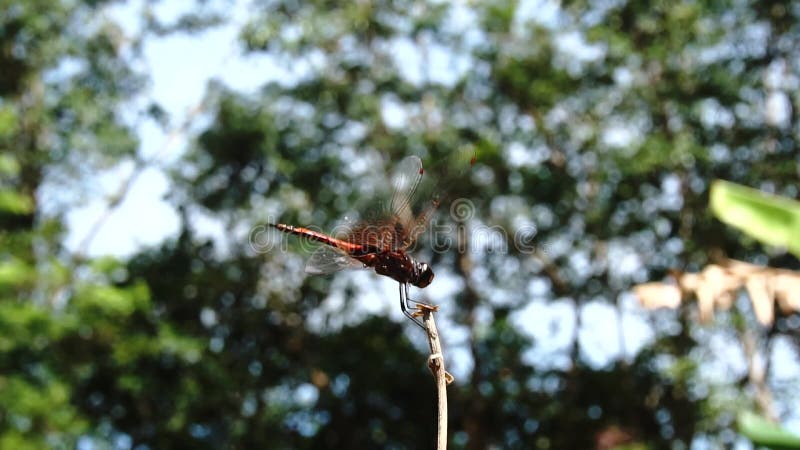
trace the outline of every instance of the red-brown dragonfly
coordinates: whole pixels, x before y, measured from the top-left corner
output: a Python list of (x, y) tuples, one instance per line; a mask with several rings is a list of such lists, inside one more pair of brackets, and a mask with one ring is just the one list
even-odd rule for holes
[[(400, 304), (403, 313), (416, 324), (425, 327), (415, 314), (418, 306), (431, 307), (426, 303), (410, 299), (409, 284), (423, 289), (433, 281), (434, 273), (430, 266), (411, 257), (407, 251), (425, 229), (442, 198), (438, 188), (421, 195), (420, 183), (425, 173), (421, 159), (416, 156), (409, 156), (401, 161), (396, 168), (392, 177), (392, 193), (389, 202), (376, 214), (352, 226), (348, 226), (335, 237), (308, 228), (278, 223), (270, 225), (283, 232), (300, 236), (324, 244), (313, 253), (306, 265), (306, 272), (312, 274), (328, 274), (351, 268), (372, 268), (378, 274), (387, 276), (399, 282)], [(414, 214), (416, 204), (421, 200), (425, 203), (418, 214)], [(469, 154), (469, 166), (475, 163), (475, 157)], [(464, 160), (463, 156), (455, 160)]]

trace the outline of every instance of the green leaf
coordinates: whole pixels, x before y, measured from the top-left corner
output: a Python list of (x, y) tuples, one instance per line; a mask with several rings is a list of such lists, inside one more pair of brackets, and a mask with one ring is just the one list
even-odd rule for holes
[(202, 354), (205, 344), (202, 340), (182, 335), (170, 326), (162, 323), (159, 328), (158, 340), (161, 352), (174, 355), (188, 363), (194, 363), (198, 361)]
[(13, 259), (0, 262), (0, 289), (3, 290), (22, 286), (31, 282), (35, 279), (35, 271), (33, 267), (18, 259)]
[[(114, 344), (113, 355), (114, 360), (117, 364), (124, 365), (135, 364), (139, 358), (152, 357), (160, 355), (171, 355), (187, 363), (192, 364), (200, 360), (205, 346), (205, 341), (180, 334), (169, 325), (160, 324), (157, 336), (141, 334), (127, 337)], [(124, 388), (134, 390), (138, 388), (132, 380), (124, 380)]]
[(0, 213), (7, 213), (20, 215), (32, 212), (34, 207), (32, 199), (28, 196), (11, 190), (0, 190)]
[(148, 287), (143, 283), (137, 283), (128, 287), (118, 287), (103, 285), (85, 285), (78, 290), (72, 302), (83, 313), (99, 314), (104, 316), (121, 318), (129, 316), (138, 310), (146, 310), (149, 306), (150, 301)]
[(778, 425), (752, 412), (744, 411), (738, 415), (737, 420), (738, 427), (740, 432), (756, 444), (767, 446), (774, 449), (800, 449), (800, 437), (787, 431)]
[(11, 106), (12, 105), (6, 105), (0, 108), (0, 137), (10, 136), (17, 131), (18, 127), (19, 117)]
[(0, 352), (9, 352), (16, 348), (22, 348), (39, 351), (46, 347), (52, 338), (56, 337), (58, 325), (53, 319), (49, 311), (33, 305), (28, 302), (20, 304), (5, 302), (0, 304)]
[(7, 155), (0, 154), (0, 175), (5, 175), (16, 176), (20, 170), (20, 166), (17, 160), (11, 156)]
[(795, 255), (800, 256), (800, 202), (772, 195), (750, 188), (726, 181), (718, 180), (711, 185), (710, 200), (710, 207), (717, 218), (765, 244), (786, 247)]
[(17, 426), (5, 428), (0, 436), (0, 448), (46, 448), (42, 431), (47, 430), (54, 437), (61, 433), (76, 435), (84, 431), (87, 424), (70, 402), (72, 392), (69, 384), (56, 380), (51, 380), (44, 384), (33, 381), (22, 376), (15, 375), (1, 378), (2, 388), (0, 390), (0, 409)]

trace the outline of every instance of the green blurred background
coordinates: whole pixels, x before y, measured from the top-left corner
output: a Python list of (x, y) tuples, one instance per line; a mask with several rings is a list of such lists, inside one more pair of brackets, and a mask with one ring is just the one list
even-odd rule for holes
[[(410, 153), (434, 162), (459, 149), (474, 149), (480, 157), (473, 171), (452, 186), (454, 194), (473, 203), (466, 230), (504, 230), (481, 241), (465, 232), (465, 252), (435, 252), (425, 243), (415, 252), (438, 272), (433, 285), (412, 295), (441, 305), (437, 317), (449, 366), (458, 379), (450, 388), (450, 449), (747, 449), (757, 447), (736, 424), (737, 413), (748, 410), (800, 432), (800, 316), (780, 311), (771, 326), (758, 325), (745, 293), (703, 325), (692, 301), (674, 310), (644, 311), (631, 292), (633, 284), (664, 280), (670, 270), (694, 271), (725, 257), (797, 271), (799, 260), (781, 248), (765, 247), (714, 218), (709, 207), (709, 184), (718, 177), (790, 198), (799, 196), (800, 3), (772, 1), (424, 2), (405, 1), (320, 2), (207, 0), (203, 1), (3, 0), (0, 17), (0, 448), (159, 449), (432, 449), (436, 402), (424, 335), (398, 312), (395, 283), (365, 271), (306, 278), (302, 268), (311, 251), (295, 238), (282, 251), (254, 252), (250, 231), (268, 220), (330, 229), (383, 182), (394, 164)], [(452, 223), (445, 207), (438, 223)]]

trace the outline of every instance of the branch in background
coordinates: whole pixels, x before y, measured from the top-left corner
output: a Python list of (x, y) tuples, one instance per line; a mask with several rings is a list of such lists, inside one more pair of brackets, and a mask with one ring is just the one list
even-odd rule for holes
[[(89, 231), (81, 241), (76, 252), (76, 258), (81, 259), (87, 254), (91, 243), (115, 210), (120, 206), (130, 193), (136, 181), (149, 166), (146, 162), (138, 161), (133, 171), (121, 184), (116, 193), (110, 196), (107, 207), (90, 228)], [(205, 101), (200, 101), (190, 110), (180, 125), (170, 131), (157, 151), (155, 157), (165, 154), (172, 145), (177, 140), (188, 133), (195, 120), (205, 109)]]
[(779, 417), (774, 406), (774, 398), (767, 382), (767, 373), (768, 367), (767, 362), (769, 358), (768, 351), (769, 346), (765, 344), (764, 348), (760, 349), (758, 344), (758, 340), (753, 330), (748, 330), (737, 327), (737, 329), (747, 364), (748, 368), (748, 379), (755, 390), (755, 399), (756, 403), (764, 415), (773, 422), (777, 422)]
[(470, 353), (474, 364), (470, 380), (466, 384), (472, 391), (472, 400), (465, 406), (463, 425), (468, 437), (467, 450), (484, 449), (488, 447), (486, 436), (486, 422), (484, 418), (487, 410), (487, 406), (481, 394), (477, 389), (481, 381), (482, 367), (484, 363), (482, 353), (478, 351), (478, 339), (476, 335), (476, 308), (481, 298), (472, 281), (473, 262), (469, 256), (471, 244), (464, 226), (457, 226), (458, 248), (463, 250), (459, 252), (456, 264), (456, 271), (463, 279), (465, 284), (463, 292), (463, 303), (464, 324), (468, 329), (471, 336), (469, 340)]
[[(116, 192), (108, 197), (108, 205), (102, 214), (98, 217), (80, 243), (75, 253), (75, 259), (80, 260), (85, 257), (93, 240), (114, 212), (120, 206), (130, 193), (134, 184), (144, 171), (157, 161), (158, 157), (166, 153), (178, 139), (187, 135), (197, 119), (208, 108), (207, 98), (203, 98), (190, 108), (179, 125), (169, 130), (162, 143), (151, 158), (151, 162), (145, 161), (137, 161), (132, 173), (122, 182)], [(238, 46), (234, 41), (229, 51), (224, 57), (220, 66), (220, 73), (227, 66), (227, 62), (237, 54)], [(209, 77), (209, 81), (219, 78), (219, 72)], [(148, 66), (146, 58), (143, 63)]]

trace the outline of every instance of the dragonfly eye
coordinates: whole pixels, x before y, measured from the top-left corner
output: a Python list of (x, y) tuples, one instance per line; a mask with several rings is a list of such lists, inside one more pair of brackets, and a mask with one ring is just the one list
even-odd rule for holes
[(434, 274), (430, 266), (426, 263), (417, 263), (417, 277), (416, 282), (413, 283), (416, 287), (423, 288), (429, 285), (432, 281), (434, 277)]

